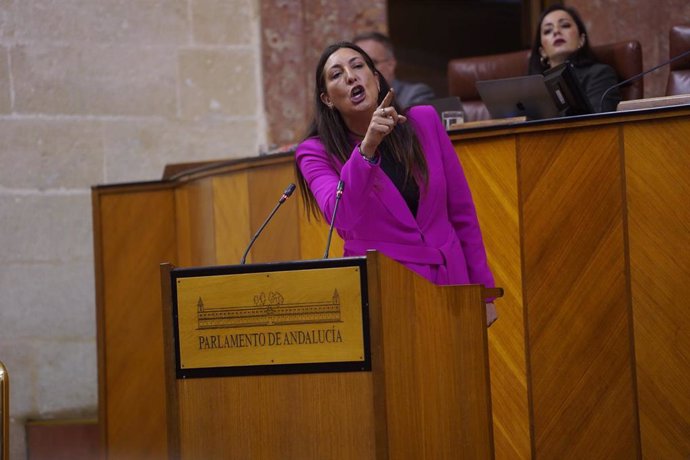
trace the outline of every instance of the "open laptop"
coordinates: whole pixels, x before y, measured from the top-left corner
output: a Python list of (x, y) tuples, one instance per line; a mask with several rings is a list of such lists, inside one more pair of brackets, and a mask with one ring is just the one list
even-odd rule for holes
[(525, 116), (527, 120), (533, 120), (559, 117), (561, 115), (549, 91), (544, 82), (544, 76), (536, 74), (524, 76), (490, 80), (483, 80), (475, 82), (477, 89), (492, 118), (497, 119)]

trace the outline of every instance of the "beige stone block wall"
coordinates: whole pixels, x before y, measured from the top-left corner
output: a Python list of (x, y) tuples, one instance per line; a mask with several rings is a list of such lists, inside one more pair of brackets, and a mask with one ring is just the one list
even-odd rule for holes
[(7, 364), (11, 377), (11, 459), (26, 459), (23, 423), (28, 418), (95, 417), (97, 413), (97, 375), (93, 246), (90, 186), (99, 184), (159, 179), (166, 164), (254, 156), (266, 141), (262, 85), (258, 0), (0, 0), (0, 359)]
[(252, 117), (258, 101), (256, 91), (252, 91), (256, 84), (255, 52), (248, 50), (185, 49), (179, 52), (179, 71), (180, 79), (183, 83), (180, 88), (180, 115), (182, 119), (197, 120), (210, 114), (227, 116)]
[[(120, 121), (106, 124), (103, 131), (104, 165), (110, 183), (115, 183), (155, 179), (160, 177), (162, 173), (161, 164), (182, 163), (201, 158), (239, 158), (253, 155), (258, 149), (257, 145), (256, 120), (242, 118), (236, 120), (207, 120), (200, 122), (153, 120)], [(131, 168), (134, 163), (138, 168)]]
[(9, 61), (8, 63), (9, 56), (7, 48), (3, 46), (0, 46), (0, 114), (8, 114), (11, 110), (11, 101), (9, 71)]
[(81, 116), (97, 115), (134, 116), (160, 116), (168, 118), (176, 116), (176, 54), (174, 49), (154, 47), (142, 49), (132, 45), (111, 44), (57, 45), (42, 42), (34, 44), (16, 44), (10, 51), (14, 95), (14, 112), (29, 114), (59, 114)]
[(11, 15), (11, 7), (13, 3), (13, 0), (0, 0), (0, 39), (5, 39), (13, 37), (13, 21)]
[(12, 190), (35, 190), (84, 188), (84, 184), (99, 182), (102, 178), (103, 168), (103, 156), (94, 154), (103, 150), (103, 129), (101, 121), (84, 119), (49, 119), (34, 117), (23, 119), (9, 117), (0, 122), (0, 157), (6, 167), (0, 168), (0, 184), (5, 188)]

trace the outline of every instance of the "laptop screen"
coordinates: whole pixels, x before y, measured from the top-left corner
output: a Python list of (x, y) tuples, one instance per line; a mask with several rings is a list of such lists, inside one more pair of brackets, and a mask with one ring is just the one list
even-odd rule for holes
[(543, 76), (538, 74), (500, 79), (476, 81), (477, 90), (493, 119), (525, 116), (527, 120), (533, 120), (559, 117), (561, 114), (550, 92), (545, 84)]

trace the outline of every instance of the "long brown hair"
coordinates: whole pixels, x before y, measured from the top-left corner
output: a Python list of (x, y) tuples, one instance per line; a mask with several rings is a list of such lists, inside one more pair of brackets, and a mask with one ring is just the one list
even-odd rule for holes
[[(353, 147), (351, 136), (341, 115), (338, 111), (327, 107), (321, 100), (321, 94), (326, 92), (326, 84), (324, 68), (327, 60), (333, 53), (342, 48), (349, 48), (361, 54), (366, 64), (379, 79), (380, 87), (378, 102), (380, 104), (391, 87), (377, 70), (371, 58), (358, 46), (350, 42), (339, 42), (328, 46), (322, 53), (317, 65), (315, 75), (315, 115), (312, 121), (306, 138), (318, 138), (323, 144), (334, 162), (345, 163), (350, 157)], [(426, 161), (416, 134), (410, 123), (404, 123), (395, 126), (394, 130), (384, 138), (378, 149), (380, 155), (389, 156), (404, 167), (405, 181), (414, 180), (419, 184), (426, 184), (428, 180), (428, 171)], [(300, 170), (295, 164), (296, 172), (301, 194), (308, 216), (312, 215), (318, 220), (320, 216), (320, 212), (314, 196)], [(393, 106), (399, 114), (404, 112), (394, 99)]]

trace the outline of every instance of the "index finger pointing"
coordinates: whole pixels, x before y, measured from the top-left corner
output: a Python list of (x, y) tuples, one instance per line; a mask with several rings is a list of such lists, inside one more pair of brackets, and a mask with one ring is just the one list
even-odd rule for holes
[(377, 107), (381, 109), (391, 106), (394, 96), (394, 92), (392, 88), (390, 88), (380, 105)]

